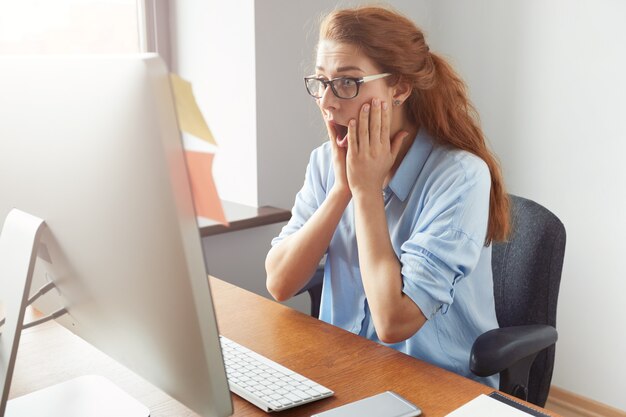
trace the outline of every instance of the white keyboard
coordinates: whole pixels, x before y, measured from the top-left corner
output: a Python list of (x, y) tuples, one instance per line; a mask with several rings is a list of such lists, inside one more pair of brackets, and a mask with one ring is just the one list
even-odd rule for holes
[(241, 397), (267, 412), (284, 410), (334, 395), (333, 391), (262, 356), (220, 335), (222, 349), (230, 390)]

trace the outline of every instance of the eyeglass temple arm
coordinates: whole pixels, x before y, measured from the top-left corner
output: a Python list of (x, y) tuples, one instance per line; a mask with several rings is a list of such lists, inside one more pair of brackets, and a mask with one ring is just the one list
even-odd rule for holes
[(381, 73), (383, 74), (379, 74), (367, 76), (361, 78), (362, 82), (367, 82), (379, 79), (391, 75), (390, 73)]

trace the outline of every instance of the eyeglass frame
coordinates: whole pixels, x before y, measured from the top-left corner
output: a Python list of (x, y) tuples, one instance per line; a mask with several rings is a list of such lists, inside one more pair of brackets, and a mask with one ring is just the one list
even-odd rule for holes
[[(324, 91), (330, 86), (333, 93), (337, 98), (342, 99), (352, 99), (357, 97), (360, 91), (360, 86), (365, 83), (383, 78), (392, 75), (391, 73), (382, 73), (361, 77), (351, 77), (345, 76), (327, 80), (322, 79), (315, 75), (311, 76), (304, 77), (305, 87), (308, 93), (313, 97), (317, 99), (321, 99), (322, 98), (321, 94), (319, 97), (311, 92), (306, 81), (312, 79), (320, 82), (324, 85), (325, 89)], [(341, 97), (337, 92), (333, 83), (339, 80), (347, 80), (345, 79), (352, 80), (356, 83), (356, 93), (351, 97)]]

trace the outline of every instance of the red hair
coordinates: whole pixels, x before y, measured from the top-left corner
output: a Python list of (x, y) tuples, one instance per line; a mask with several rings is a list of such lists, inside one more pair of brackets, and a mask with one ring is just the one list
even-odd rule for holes
[(452, 147), (467, 151), (481, 158), (488, 166), (491, 178), (489, 217), (485, 244), (506, 239), (510, 231), (509, 212), (509, 199), (505, 189), (499, 164), (493, 153), (488, 149), (475, 109), (468, 98), (465, 84), (446, 60), (430, 51), (425, 41), (423, 32), (409, 19), (392, 10), (379, 7), (362, 7), (334, 11), (325, 17), (320, 26), (320, 40), (329, 40), (353, 45), (379, 66), (381, 71), (393, 74), (386, 80), (391, 86), (400, 81), (412, 84), (412, 92), (406, 103), (407, 118), (428, 131), (439, 141)]

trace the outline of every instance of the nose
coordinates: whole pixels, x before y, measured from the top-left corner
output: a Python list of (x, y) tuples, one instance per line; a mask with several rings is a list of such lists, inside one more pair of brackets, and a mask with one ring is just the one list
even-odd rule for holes
[(334, 94), (330, 86), (326, 86), (321, 98), (317, 100), (319, 105), (323, 110), (336, 109), (338, 106), (338, 98)]

